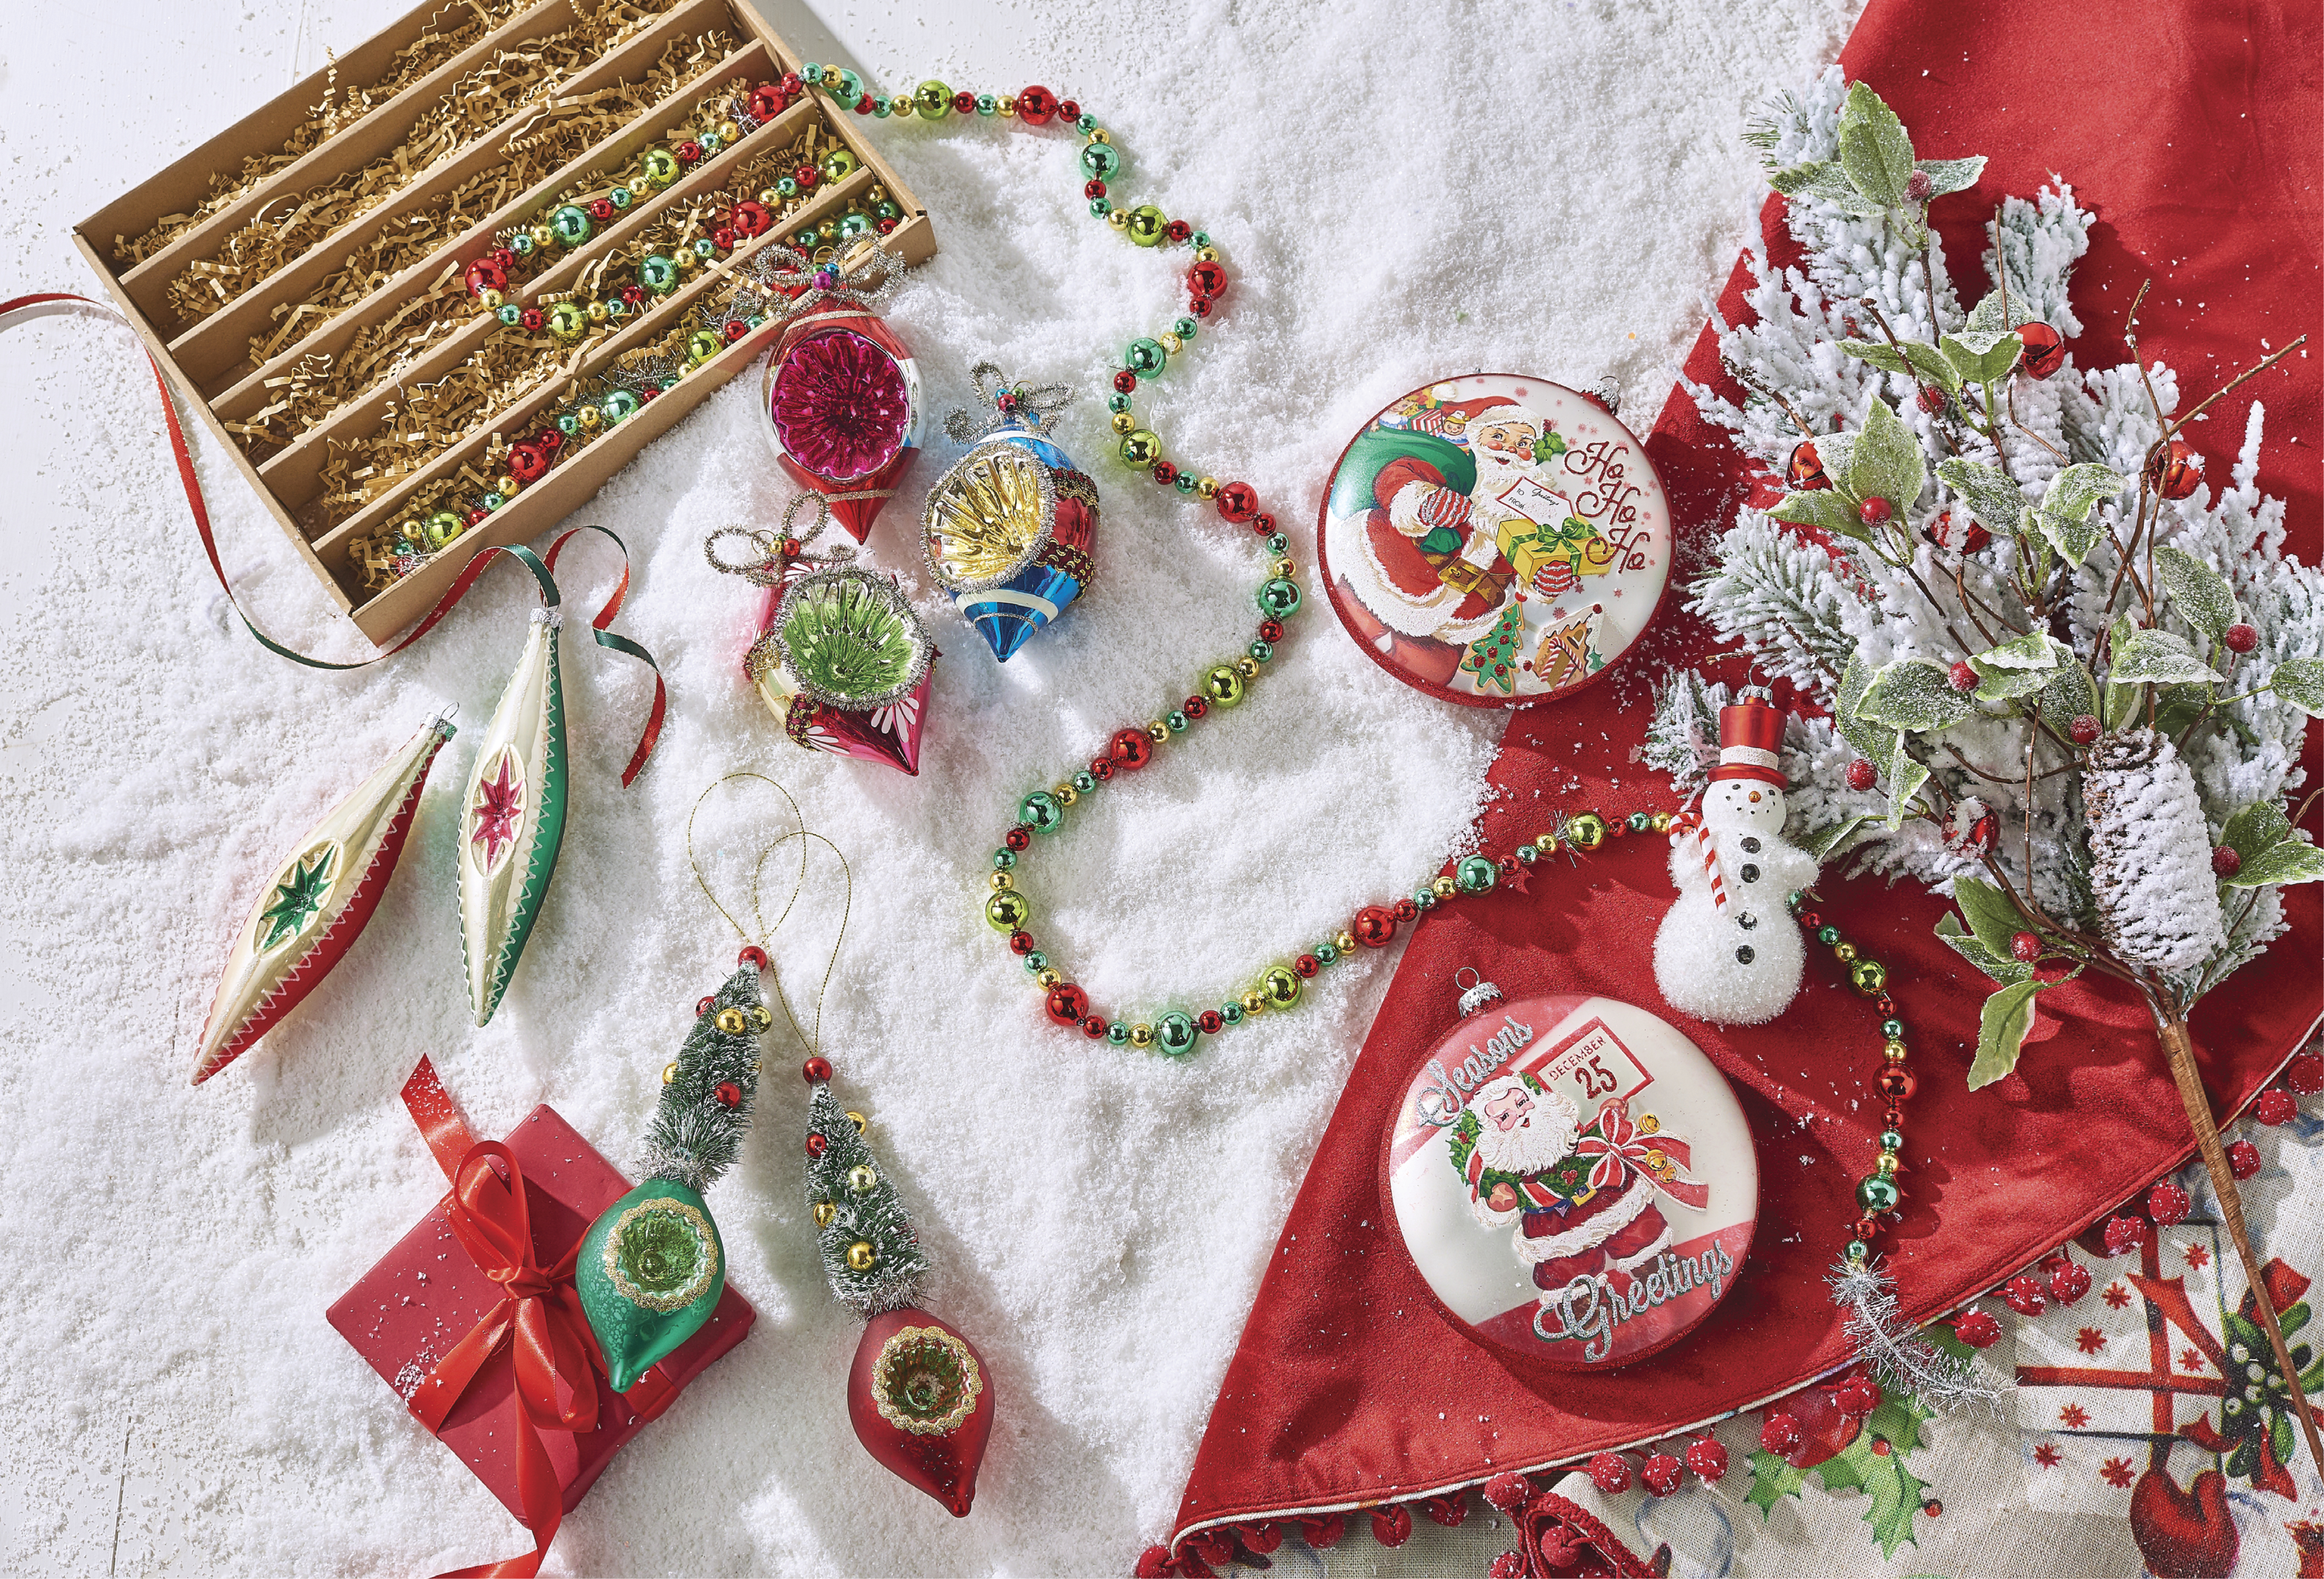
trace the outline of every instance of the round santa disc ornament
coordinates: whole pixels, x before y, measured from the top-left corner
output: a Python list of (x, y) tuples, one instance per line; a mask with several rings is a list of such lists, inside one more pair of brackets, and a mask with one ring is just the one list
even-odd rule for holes
[(1326, 592), (1350, 633), (1388, 671), (1425, 692), (1468, 705), (1517, 706), (1570, 693), (1594, 679), (1632, 646), (1652, 618), (1668, 577), (1672, 539), (1666, 494), (1640, 443), (1598, 399), (1542, 379), (1495, 373), (1443, 380), (1406, 394), (1378, 413), (1348, 445), (1333, 471), (1319, 522), (1319, 562)]
[(1404, 1245), (1437, 1300), (1468, 1332), (1494, 1349), (1563, 1370), (1602, 1370), (1628, 1364), (1677, 1341), (1706, 1318), (1741, 1269), (1755, 1228), (1757, 1176), (1748, 1122), (1722, 1076), (1685, 1036), (1648, 1011), (1604, 996), (1564, 995), (1492, 1002), (1462, 1019), (1423, 1063), (1389, 1125), (1385, 1162), (1388, 1196)]

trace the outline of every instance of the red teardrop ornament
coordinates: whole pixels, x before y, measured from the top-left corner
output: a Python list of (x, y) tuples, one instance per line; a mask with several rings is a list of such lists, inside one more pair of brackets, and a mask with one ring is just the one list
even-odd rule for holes
[(950, 1325), (923, 1310), (908, 1307), (873, 1316), (858, 1344), (848, 1383), (849, 1417), (860, 1442), (885, 1468), (944, 1504), (956, 1518), (967, 1515), (973, 1504), (977, 1473), (991, 1433), (995, 1406), (991, 1376), (973, 1345)]

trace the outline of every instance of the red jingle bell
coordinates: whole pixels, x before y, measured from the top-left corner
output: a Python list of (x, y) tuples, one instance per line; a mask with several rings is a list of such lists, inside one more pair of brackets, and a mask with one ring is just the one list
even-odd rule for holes
[(864, 1449), (891, 1473), (934, 1498), (958, 1518), (971, 1512), (976, 1478), (996, 1412), (992, 1378), (972, 1344), (950, 1325), (925, 1310), (906, 1307), (877, 1315), (869, 1321), (856, 1351), (847, 1387), (850, 1422)]
[(2192, 494), (2200, 483), (2202, 458), (2181, 439), (2170, 440), (2167, 455), (2156, 465), (2154, 481), (2156, 489), (2163, 498), (2173, 501), (2185, 499)]
[(2037, 320), (2018, 325), (2017, 333), (2023, 346), (2019, 369), (2036, 380), (2048, 379), (2062, 366), (2065, 352), (2062, 337), (2052, 327)]
[(1119, 768), (1132, 771), (1141, 768), (1150, 761), (1153, 753), (1153, 742), (1144, 730), (1134, 726), (1122, 728), (1115, 733), (1109, 743), (1108, 755)]

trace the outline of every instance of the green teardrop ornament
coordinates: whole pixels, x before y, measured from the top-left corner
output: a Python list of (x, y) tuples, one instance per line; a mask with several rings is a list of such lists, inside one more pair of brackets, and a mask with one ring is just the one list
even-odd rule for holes
[(616, 1391), (628, 1391), (649, 1369), (685, 1343), (706, 1322), (725, 1288), (723, 1243), (701, 1195), (680, 1182), (655, 1177), (628, 1193), (600, 1215), (584, 1237), (576, 1269), (576, 1288)]

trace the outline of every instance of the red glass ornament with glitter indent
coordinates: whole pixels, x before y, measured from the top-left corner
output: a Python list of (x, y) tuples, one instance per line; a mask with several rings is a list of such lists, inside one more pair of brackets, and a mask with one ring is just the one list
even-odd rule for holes
[(924, 1310), (908, 1307), (876, 1315), (868, 1323), (855, 1353), (847, 1389), (850, 1421), (861, 1444), (885, 1469), (934, 1498), (956, 1517), (966, 1517), (973, 1506), (976, 1478), (991, 1432), (996, 1403), (991, 1375), (972, 1344), (947, 1323)]
[(825, 496), (835, 521), (860, 543), (866, 539), (874, 520), (920, 450), (925, 424), (920, 380), (912, 354), (882, 319), (858, 308), (825, 300), (787, 324), (763, 363), (760, 404), (762, 424), (783, 471), (792, 481)]

